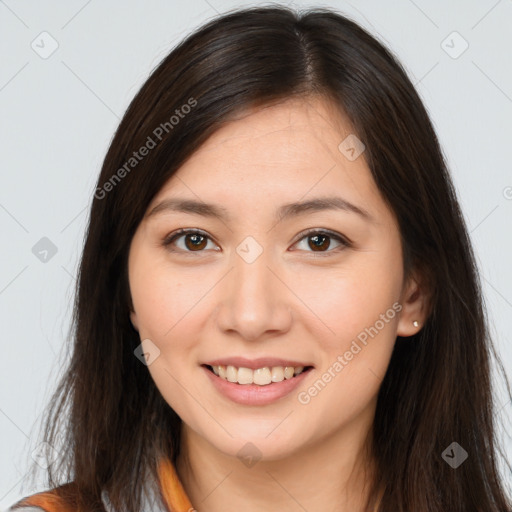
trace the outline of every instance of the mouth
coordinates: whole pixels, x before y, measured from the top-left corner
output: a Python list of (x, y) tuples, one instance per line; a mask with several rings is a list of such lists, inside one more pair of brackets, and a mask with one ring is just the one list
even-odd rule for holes
[(202, 366), (212, 373), (225, 381), (243, 386), (251, 385), (262, 386), (267, 386), (287, 380), (292, 380), (312, 370), (313, 366), (309, 365), (303, 366), (265, 366), (253, 369), (245, 367), (238, 367), (231, 365), (217, 365), (203, 364)]

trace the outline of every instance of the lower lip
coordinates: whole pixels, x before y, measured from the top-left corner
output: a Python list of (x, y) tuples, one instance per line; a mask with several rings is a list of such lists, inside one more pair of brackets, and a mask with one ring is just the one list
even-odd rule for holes
[(311, 368), (290, 379), (286, 379), (282, 381), (262, 386), (255, 384), (240, 384), (230, 382), (218, 376), (206, 367), (201, 366), (211, 380), (213, 384), (219, 392), (234, 402), (244, 405), (266, 405), (274, 402), (286, 396), (296, 389), (304, 380), (310, 372)]

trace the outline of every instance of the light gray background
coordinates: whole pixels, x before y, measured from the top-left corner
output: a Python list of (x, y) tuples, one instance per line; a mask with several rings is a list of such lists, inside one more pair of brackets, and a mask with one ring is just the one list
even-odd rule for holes
[[(0, 221), (1, 236), (0, 303), (2, 338), (0, 405), (0, 509), (5, 508), (32, 490), (20, 487), (32, 452), (38, 446), (37, 422), (61, 371), (78, 259), (94, 186), (107, 146), (127, 105), (152, 70), (179, 40), (206, 20), (231, 8), (262, 3), (221, 0), (152, 1), (148, 2), (83, 0), (37, 2), (0, 0), (0, 140), (1, 156)], [(393, 50), (409, 73), (429, 111), (448, 160), (478, 256), (493, 334), (509, 375), (512, 369), (512, 272), (510, 267), (512, 204), (511, 140), (512, 92), (512, 0), (480, 0), (451, 2), (418, 0), (344, 2), (340, 0), (321, 3), (281, 2), (296, 6), (320, 5), (334, 7), (359, 22)], [(43, 263), (31, 250), (42, 237), (48, 237), (58, 252)], [(502, 392), (497, 392), (501, 417), (510, 433), (510, 404)], [(32, 43), (40, 53), (51, 50), (52, 38), (59, 44), (57, 50), (45, 60), (31, 48)], [(507, 439), (508, 460), (512, 460), (512, 444)], [(470, 46), (458, 56), (465, 42)], [(44, 30), (52, 36), (39, 36)]]

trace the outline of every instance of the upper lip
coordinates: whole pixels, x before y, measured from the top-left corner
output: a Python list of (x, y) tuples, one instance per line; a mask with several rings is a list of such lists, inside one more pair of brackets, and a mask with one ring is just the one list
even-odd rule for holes
[(286, 367), (313, 366), (310, 364), (297, 361), (271, 357), (263, 357), (251, 360), (243, 357), (231, 357), (227, 358), (222, 358), (203, 363), (210, 366), (216, 366), (220, 365), (227, 366), (233, 366), (238, 368), (242, 367), (246, 368), (255, 369), (266, 367), (272, 367), (281, 366)]

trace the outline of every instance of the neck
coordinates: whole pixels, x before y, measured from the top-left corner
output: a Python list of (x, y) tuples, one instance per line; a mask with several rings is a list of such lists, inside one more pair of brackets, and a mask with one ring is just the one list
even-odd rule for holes
[(272, 460), (261, 459), (249, 467), (238, 458), (221, 452), (193, 430), (182, 424), (181, 449), (176, 469), (184, 488), (197, 512), (223, 512), (243, 510), (247, 512), (266, 510), (279, 510), (283, 512), (302, 510), (335, 510), (341, 512), (367, 512), (366, 503), (370, 486), (374, 473), (374, 466), (369, 455), (368, 430), (362, 436), (360, 424), (350, 426), (325, 438), (313, 445), (303, 445), (300, 451), (284, 459)]

